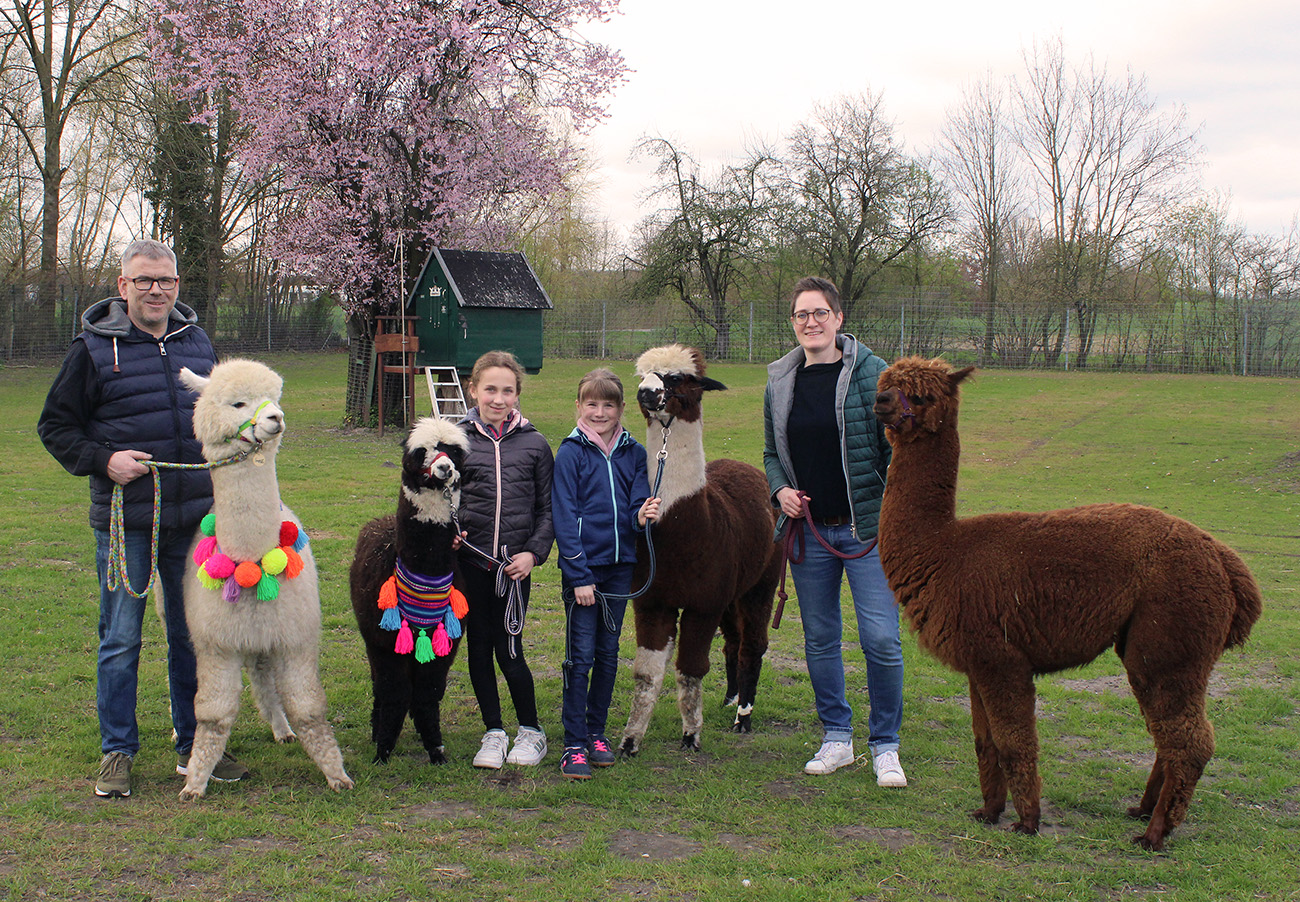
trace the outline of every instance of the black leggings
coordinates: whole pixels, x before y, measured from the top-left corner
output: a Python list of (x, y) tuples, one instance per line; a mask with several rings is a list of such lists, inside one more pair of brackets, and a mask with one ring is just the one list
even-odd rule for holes
[[(463, 565), (460, 571), (469, 609), (465, 626), (465, 641), (467, 648), (467, 664), (472, 685), (486, 729), (503, 729), (501, 705), (493, 661), (494, 657), (506, 682), (520, 726), (539, 728), (533, 677), (524, 657), (522, 635), (513, 638), (515, 657), (511, 657), (511, 638), (505, 627), (506, 600), (497, 596), (494, 572), (482, 570), (472, 565)], [(519, 586), (525, 612), (530, 592), (531, 578), (525, 578)]]

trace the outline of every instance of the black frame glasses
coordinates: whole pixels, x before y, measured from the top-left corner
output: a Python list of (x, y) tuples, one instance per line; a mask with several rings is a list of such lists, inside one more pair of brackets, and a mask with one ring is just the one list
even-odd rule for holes
[(138, 291), (149, 291), (155, 282), (161, 290), (166, 291), (175, 288), (179, 280), (175, 277), (168, 277), (154, 278), (141, 276), (128, 279)]
[(798, 311), (791, 315), (791, 319), (797, 324), (804, 325), (809, 321), (810, 317), (818, 324), (824, 324), (831, 318), (832, 310), (828, 308), (819, 308), (811, 311)]

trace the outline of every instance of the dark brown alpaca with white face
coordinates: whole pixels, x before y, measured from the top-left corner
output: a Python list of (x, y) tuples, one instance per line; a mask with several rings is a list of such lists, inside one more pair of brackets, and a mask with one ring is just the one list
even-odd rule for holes
[[(724, 389), (724, 385), (706, 377), (703, 357), (697, 349), (674, 345), (646, 351), (636, 363), (640, 383), (636, 397), (647, 422), (647, 452), (652, 458), (664, 450), (660, 516), (651, 529), (658, 569), (649, 591), (633, 601), (638, 649), (634, 664), (635, 692), (619, 754), (635, 755), (645, 734), (673, 646), (677, 644), (677, 675), (683, 749), (699, 749), (703, 717), (701, 679), (709, 671), (709, 652), (714, 633), (722, 627), (727, 675), (727, 701), (738, 705), (733, 731), (749, 733), (756, 686), (768, 640), (767, 625), (779, 577), (780, 549), (772, 540), (775, 520), (765, 476), (754, 466), (730, 459), (705, 463), (702, 438), (701, 399), (704, 391)], [(633, 587), (643, 586), (649, 574), (645, 540), (640, 540)], [(653, 481), (656, 464), (649, 466)]]
[(1020, 819), (1014, 830), (1036, 834), (1041, 820), (1034, 676), (1084, 665), (1114, 646), (1156, 744), (1156, 758), (1141, 802), (1127, 813), (1150, 821), (1145, 832), (1133, 838), (1143, 848), (1161, 851), (1169, 834), (1183, 821), (1194, 788), (1214, 750), (1214, 731), (1205, 714), (1206, 685), (1214, 665), (1224, 649), (1242, 644), (1262, 611), (1261, 594), (1247, 567), (1232, 550), (1192, 524), (1152, 508), (1126, 504), (1100, 504), (1040, 513), (1001, 513), (955, 519), (955, 495), (960, 448), (957, 427), (959, 385), (974, 368), (952, 371), (945, 362), (911, 357), (896, 362), (880, 377), (874, 413), (887, 428), (893, 452), (880, 520), (879, 545), (884, 571), (923, 648), (969, 678), (972, 719), (983, 803), (973, 817), (995, 824), (1005, 809), (1008, 789)]

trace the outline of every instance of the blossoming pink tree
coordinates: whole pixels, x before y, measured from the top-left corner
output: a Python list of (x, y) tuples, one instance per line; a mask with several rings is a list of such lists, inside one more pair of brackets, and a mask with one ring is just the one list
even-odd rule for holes
[(613, 15), (619, 0), (159, 0), (152, 41), (161, 74), (181, 96), (226, 94), (238, 116), (243, 137), (235, 152), (254, 178), (274, 174), (296, 199), (297, 211), (272, 232), (270, 249), (288, 269), (308, 273), (342, 291), (344, 308), (362, 334), (369, 334), (374, 315), (395, 310), (402, 290), (435, 244), (493, 248), (508, 240), (518, 214), (560, 191), (574, 162), (563, 135), (583, 132), (604, 115), (603, 102), (626, 71), (620, 54), (579, 36), (581, 24)]

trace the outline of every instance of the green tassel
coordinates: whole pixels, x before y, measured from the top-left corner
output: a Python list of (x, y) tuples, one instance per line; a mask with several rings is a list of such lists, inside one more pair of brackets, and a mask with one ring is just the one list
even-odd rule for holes
[(425, 629), (421, 629), (416, 641), (414, 654), (418, 663), (427, 663), (435, 658), (431, 640)]
[(275, 577), (264, 572), (256, 587), (256, 598), (260, 601), (270, 601), (278, 598), (279, 588), (279, 582)]

